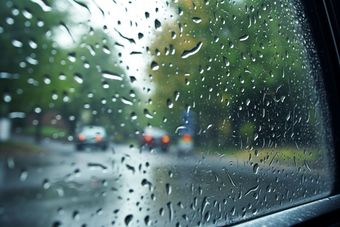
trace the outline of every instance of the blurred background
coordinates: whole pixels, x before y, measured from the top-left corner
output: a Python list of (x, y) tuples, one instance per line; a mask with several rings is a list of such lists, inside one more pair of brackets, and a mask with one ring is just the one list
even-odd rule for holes
[[(331, 138), (327, 130), (327, 105), (317, 53), (300, 1), (229, 0), (128, 1), (64, 0), (60, 1), (44, 0), (20, 1), (1, 1), (0, 38), (0, 92), (0, 127), (1, 189), (0, 212), (1, 222), (7, 226), (18, 226), (26, 221), (36, 226), (75, 226), (74, 221), (84, 220), (84, 225), (107, 223), (121, 225), (166, 225), (229, 224), (299, 203), (327, 195), (332, 187), (327, 145)], [(19, 205), (29, 207), (33, 204), (46, 214), (41, 220), (35, 220), (31, 209), (23, 209), (18, 219)], [(97, 220), (95, 216), (106, 215), (107, 219)], [(101, 199), (90, 200), (94, 196)]]

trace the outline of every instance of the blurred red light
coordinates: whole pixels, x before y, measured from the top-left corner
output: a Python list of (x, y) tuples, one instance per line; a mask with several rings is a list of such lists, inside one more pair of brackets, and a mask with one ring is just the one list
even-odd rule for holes
[(184, 134), (183, 136), (183, 140), (186, 142), (190, 142), (191, 138), (191, 135), (189, 134)]
[(98, 142), (102, 141), (102, 136), (99, 134), (98, 133), (95, 137), (95, 140)]
[(152, 136), (147, 134), (144, 136), (145, 141), (147, 142), (151, 142), (152, 140)]
[(165, 134), (162, 138), (162, 142), (165, 143), (169, 143), (170, 139), (170, 137), (166, 135)]
[(79, 138), (80, 141), (84, 141), (86, 137), (85, 136), (84, 134), (79, 134), (78, 138)]

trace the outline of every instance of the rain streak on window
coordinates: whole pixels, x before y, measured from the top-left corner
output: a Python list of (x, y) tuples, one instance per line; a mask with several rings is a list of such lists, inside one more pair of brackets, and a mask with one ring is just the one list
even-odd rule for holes
[(329, 195), (333, 185), (332, 169), (329, 158), (332, 151), (327, 108), (320, 65), (303, 7), (298, 0), (174, 0), (155, 1), (91, 0), (30, 1), (6, 0), (0, 3), (1, 18), (0, 23), (0, 89), (1, 93), (0, 110), (0, 226), (204, 226), (232, 224)]

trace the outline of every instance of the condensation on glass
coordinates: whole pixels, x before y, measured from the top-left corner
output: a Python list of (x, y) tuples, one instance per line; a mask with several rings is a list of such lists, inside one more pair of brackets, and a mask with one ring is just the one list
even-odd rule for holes
[(329, 195), (333, 185), (331, 158), (332, 140), (328, 127), (329, 117), (318, 56), (302, 6), (299, 1), (281, 0), (163, 0), (159, 1), (87, 0), (34, 0), (28, 1), (8, 0), (0, 2), (0, 59), (0, 88), (1, 94), (0, 125), (0, 226), (203, 226), (232, 224)]

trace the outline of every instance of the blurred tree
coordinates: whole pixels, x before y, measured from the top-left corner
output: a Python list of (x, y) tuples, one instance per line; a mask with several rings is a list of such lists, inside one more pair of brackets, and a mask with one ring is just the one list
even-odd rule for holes
[[(50, 5), (46, 2), (38, 4), (25, 1), (7, 1), (0, 3), (0, 11), (4, 19), (0, 23), (1, 39), (0, 48), (4, 51), (0, 53), (0, 83), (2, 115), (6, 116), (11, 112), (17, 111), (36, 114), (36, 140), (40, 141), (43, 113), (50, 110), (55, 110), (61, 113), (64, 119), (68, 124), (70, 133), (74, 132), (77, 123), (103, 125), (113, 134), (116, 128), (133, 123), (133, 119), (127, 117), (124, 113), (129, 111), (132, 115), (138, 108), (135, 92), (130, 85), (134, 80), (132, 76), (123, 75), (126, 70), (121, 63), (121, 54), (116, 47), (115, 40), (106, 32), (107, 28), (93, 28), (87, 23), (82, 23), (90, 13), (85, 11), (84, 17), (79, 19), (73, 14), (71, 2), (54, 2)], [(81, 121), (81, 115), (85, 109), (92, 115), (86, 123)], [(85, 3), (80, 4), (73, 2), (84, 10), (89, 10)], [(123, 134), (132, 132), (126, 126), (125, 133), (123, 128)]]
[[(182, 109), (195, 111), (196, 131), (200, 143), (212, 146), (222, 145), (228, 143), (242, 148), (269, 145), (285, 141), (295, 141), (312, 144), (315, 139), (315, 129), (311, 129), (308, 119), (307, 113), (316, 107), (314, 101), (318, 99), (313, 90), (314, 76), (309, 73), (311, 67), (308, 52), (313, 48), (305, 38), (300, 35), (300, 23), (293, 7), (286, 1), (278, 1), (274, 2), (263, 0), (252, 1), (196, 0), (179, 0), (177, 4), (173, 3), (169, 6), (177, 11), (176, 19), (162, 24), (162, 33), (158, 33), (155, 40), (149, 48), (154, 57), (149, 69), (157, 88), (152, 98), (154, 110), (169, 108), (169, 111), (155, 111), (163, 113), (159, 118), (173, 119), (164, 125), (173, 133), (180, 122)], [(306, 137), (301, 137), (301, 133), (307, 133)], [(305, 102), (307, 96), (312, 101)], [(301, 138), (307, 138), (303, 142)], [(243, 139), (246, 134), (248, 138)]]

